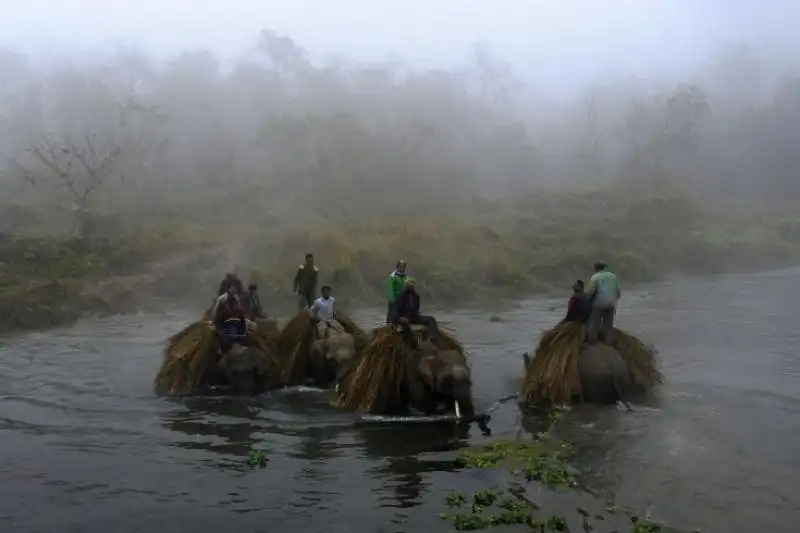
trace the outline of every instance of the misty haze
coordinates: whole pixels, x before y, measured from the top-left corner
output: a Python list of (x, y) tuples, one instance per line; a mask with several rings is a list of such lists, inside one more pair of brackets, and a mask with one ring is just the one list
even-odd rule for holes
[[(346, 1), (334, 10), (306, 0), (295, 5), (112, 3), (85, 0), (59, 8), (41, 2), (5, 7), (9, 28), (0, 35), (0, 443), (0, 530), (18, 532), (237, 531), (438, 531), (496, 527), (617, 531), (793, 532), (799, 523), (800, 363), (796, 314), (800, 299), (800, 41), (790, 22), (800, 9), (777, 1), (770, 12), (713, 2), (624, 2), (612, 7), (512, 2), (382, 6)], [(656, 349), (663, 380), (642, 402), (627, 401), (615, 380), (617, 408), (589, 401), (581, 365), (582, 401), (556, 411), (517, 405), (526, 369), (520, 355), (545, 353), (543, 332), (570, 320), (579, 279), (589, 292), (576, 350), (599, 344), (623, 351), (595, 310), (602, 290), (595, 270), (613, 272), (621, 288), (612, 307), (613, 325)], [(412, 414), (363, 408), (344, 400), (384, 334), (424, 361), (419, 343), (439, 328), (450, 349), (436, 341), (437, 357), (464, 352), (474, 406), (452, 392), (454, 416), (423, 412), (406, 396)], [(543, 440), (569, 444), (570, 457), (528, 456), (528, 482), (502, 469), (475, 472), (474, 447)], [(270, 385), (244, 395), (231, 384), (239, 366)], [(408, 291), (419, 293), (424, 321), (403, 320)], [(268, 362), (228, 364), (232, 353), (271, 354)], [(537, 507), (504, 501), (519, 482)], [(235, 315), (242, 302), (241, 333), (223, 328)], [(231, 382), (207, 381), (203, 364)], [(323, 285), (336, 299), (328, 318)], [(315, 372), (327, 369), (331, 381), (322, 387)]]

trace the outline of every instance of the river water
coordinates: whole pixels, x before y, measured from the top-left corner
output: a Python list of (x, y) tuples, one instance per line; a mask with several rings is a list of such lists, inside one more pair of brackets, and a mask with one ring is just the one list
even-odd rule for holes
[[(457, 448), (520, 435), (521, 427), (536, 430), (535, 420), (524, 419), (513, 401), (492, 412), (491, 439), (474, 427), (459, 433), (450, 425), (353, 425), (354, 416), (328, 408), (326, 393), (306, 390), (280, 391), (258, 399), (202, 398), (165, 399), (154, 396), (151, 385), (160, 363), (162, 340), (195, 318), (196, 311), (162, 315), (132, 315), (81, 323), (67, 329), (4, 339), (0, 348), (0, 532), (251, 532), (279, 530), (377, 532), (443, 530), (450, 526), (438, 519), (446, 490), (484, 489), (498, 473), (456, 470), (453, 461)], [(553, 431), (578, 446), (577, 467), (593, 490), (614, 493), (619, 504), (686, 530), (696, 527), (709, 532), (795, 532), (800, 520), (800, 356), (800, 335), (796, 318), (800, 300), (799, 269), (771, 273), (661, 284), (625, 294), (618, 316), (619, 325), (658, 345), (667, 382), (658, 405), (627, 410), (583, 407), (569, 410)], [(471, 354), (478, 408), (517, 389), (521, 372), (521, 352), (530, 348), (537, 333), (559, 318), (563, 301), (540, 299), (507, 309), (498, 324), (482, 313), (439, 314), (466, 344)], [(542, 498), (565, 510), (583, 504), (584, 496), (539, 493)], [(246, 462), (252, 450), (261, 450), (269, 460), (265, 468), (251, 468)], [(366, 325), (381, 318), (380, 310), (362, 317)]]

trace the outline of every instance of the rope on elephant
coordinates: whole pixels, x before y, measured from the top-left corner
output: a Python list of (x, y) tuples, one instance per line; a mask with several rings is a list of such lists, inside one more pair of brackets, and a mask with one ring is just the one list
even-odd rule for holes
[(215, 362), (216, 340), (215, 335), (205, 321), (199, 321), (191, 324), (168, 339), (164, 351), (164, 358), (160, 369), (154, 381), (154, 387), (158, 394), (175, 395), (190, 394), (203, 386), (202, 381), (207, 372)]
[[(546, 404), (568, 404), (576, 397), (580, 397), (582, 393), (578, 363), (586, 336), (586, 327), (578, 323), (565, 323), (543, 332), (535, 351), (533, 359), (527, 367), (520, 394), (524, 403), (529, 405)], [(643, 390), (648, 391), (663, 381), (663, 377), (657, 368), (657, 353), (654, 347), (625, 332), (615, 328), (615, 339), (614, 346), (624, 360), (633, 383)]]
[[(406, 402), (403, 385), (408, 374), (408, 368), (415, 357), (414, 351), (403, 339), (402, 335), (391, 326), (384, 326), (373, 331), (373, 337), (358, 355), (358, 359), (339, 387), (332, 403), (336, 407), (355, 410), (366, 413), (385, 414), (406, 410)], [(441, 331), (433, 343), (441, 350), (454, 350), (464, 355), (464, 348), (456, 339)]]

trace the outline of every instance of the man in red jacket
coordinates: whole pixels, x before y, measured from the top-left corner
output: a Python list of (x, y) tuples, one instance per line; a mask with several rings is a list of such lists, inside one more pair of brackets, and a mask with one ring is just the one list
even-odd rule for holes
[(240, 301), (236, 285), (231, 283), (226, 291), (218, 297), (212, 311), (212, 321), (217, 331), (221, 336), (223, 352), (228, 350), (234, 339), (240, 339), (246, 335), (246, 312)]

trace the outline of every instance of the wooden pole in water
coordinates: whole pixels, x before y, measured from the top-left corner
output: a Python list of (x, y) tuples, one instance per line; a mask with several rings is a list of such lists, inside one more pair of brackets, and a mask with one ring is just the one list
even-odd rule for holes
[(455, 412), (456, 418), (461, 418), (461, 413), (458, 401), (455, 401), (454, 404), (455, 408)]

